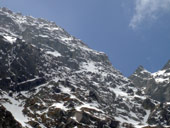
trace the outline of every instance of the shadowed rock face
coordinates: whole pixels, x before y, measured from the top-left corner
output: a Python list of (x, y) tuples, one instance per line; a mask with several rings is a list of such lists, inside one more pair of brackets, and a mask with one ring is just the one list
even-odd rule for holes
[[(26, 17), (19, 14), (14, 13), (6, 8), (2, 8), (0, 12), (0, 17), (1, 21), (0, 28), (0, 64), (1, 71), (0, 72), (0, 88), (4, 90), (13, 90), (17, 91), (24, 90), (28, 90), (35, 86), (46, 82), (56, 76), (62, 77), (63, 73), (60, 72), (66, 72), (65, 68), (76, 71), (80, 70), (81, 68), (80, 66), (88, 65), (89, 61), (92, 62), (96, 62), (96, 64), (105, 68), (100, 70), (102, 72), (106, 69), (111, 72), (115, 71), (119, 75), (120, 73), (114, 69), (109, 61), (107, 56), (103, 53), (98, 52), (93, 50), (89, 48), (81, 41), (70, 35), (63, 29), (59, 27), (52, 22), (47, 21), (42, 19), (37, 19), (30, 17)], [(11, 43), (11, 38), (13, 38), (16, 40)]]
[[(31, 45), (26, 43), (19, 39), (17, 39), (15, 44), (11, 44), (6, 41), (4, 41), (4, 39), (1, 35), (0, 38), (0, 42), (1, 56), (0, 54), (1, 59), (0, 64), (0, 88), (4, 90), (20, 91), (24, 90), (28, 90), (32, 88), (41, 84), (45, 83), (45, 74), (39, 71), (41, 70), (37, 69), (43, 67), (43, 61), (40, 59), (46, 60), (42, 58), (41, 59), (42, 54), (39, 49), (36, 48)], [(26, 81), (29, 80), (31, 81)]]
[(145, 99), (142, 104), (142, 105), (145, 109), (153, 111), (155, 108), (155, 104), (153, 103), (152, 102), (150, 99)]
[(145, 90), (144, 90), (146, 94), (151, 96), (152, 98), (161, 102), (169, 102), (170, 100), (170, 68), (170, 61), (168, 61), (162, 69), (162, 70), (157, 71), (159, 72), (151, 73), (149, 72), (141, 66), (132, 74), (129, 78), (133, 83), (136, 87), (145, 88)]
[(22, 128), (21, 124), (16, 121), (10, 112), (5, 109), (1, 104), (0, 106), (0, 128)]
[(145, 70), (143, 66), (139, 66), (136, 70), (129, 78), (131, 80), (132, 80), (135, 86), (140, 88), (145, 87), (147, 87), (149, 80), (153, 79), (152, 78), (152, 76), (150, 72), (149, 73), (146, 69)]

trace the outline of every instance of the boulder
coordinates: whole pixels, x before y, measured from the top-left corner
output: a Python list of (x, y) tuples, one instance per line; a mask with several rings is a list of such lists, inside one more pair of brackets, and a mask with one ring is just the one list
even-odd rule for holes
[(150, 111), (154, 110), (155, 106), (155, 104), (148, 98), (144, 100), (142, 104), (143, 107), (148, 110), (152, 110)]

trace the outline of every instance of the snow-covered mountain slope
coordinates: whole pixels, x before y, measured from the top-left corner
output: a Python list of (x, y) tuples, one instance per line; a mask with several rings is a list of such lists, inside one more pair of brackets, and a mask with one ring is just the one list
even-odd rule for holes
[[(21, 123), (24, 128), (89, 128), (103, 128), (107, 127), (111, 128), (124, 127), (142, 127), (146, 125), (150, 114), (159, 103), (146, 97), (140, 89), (134, 87), (133, 83), (112, 66), (105, 54), (91, 49), (80, 40), (70, 35), (63, 29), (52, 22), (27, 16), (22, 16), (21, 14), (15, 13), (3, 7), (0, 11), (0, 90), (0, 102), (7, 110), (11, 112), (17, 121)], [(154, 123), (154, 125), (158, 125), (159, 121)], [(168, 125), (168, 122), (161, 124), (164, 125)]]
[(0, 105), (0, 128), (5, 128), (3, 127), (7, 128), (11, 128), (9, 127), (16, 128), (22, 128), (22, 125), (16, 121), (10, 112), (6, 110), (4, 106)]
[(162, 69), (154, 73), (151, 73), (147, 71), (147, 70), (143, 68), (140, 71), (139, 69), (140, 67), (128, 78), (131, 79), (136, 86), (141, 87), (143, 88), (144, 86), (146, 94), (150, 95), (153, 99), (163, 102), (169, 102), (170, 100), (170, 61), (168, 61)]
[(143, 66), (139, 66), (136, 70), (129, 78), (129, 79), (133, 81), (134, 85), (140, 88), (146, 87), (148, 83), (148, 80), (152, 80), (152, 74), (148, 71), (146, 69), (145, 70)]

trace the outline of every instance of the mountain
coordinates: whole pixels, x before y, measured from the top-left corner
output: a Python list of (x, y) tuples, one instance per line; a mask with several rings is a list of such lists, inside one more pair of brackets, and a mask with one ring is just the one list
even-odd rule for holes
[(134, 85), (140, 88), (146, 87), (149, 83), (148, 82), (148, 81), (152, 81), (152, 76), (150, 72), (145, 69), (144, 68), (143, 66), (139, 66), (136, 70), (129, 78), (132, 82), (133, 80)]
[(139, 71), (140, 67), (132, 74), (129, 78), (136, 86), (141, 88), (145, 88), (144, 90), (146, 94), (152, 96), (150, 97), (161, 102), (170, 102), (170, 61), (168, 61), (162, 69), (154, 73), (150, 73), (150, 72), (143, 68), (140, 70)]
[[(62, 28), (58, 26), (53, 22), (38, 18), (34, 18), (29, 16), (24, 16), (19, 13), (15, 13), (5, 8), (1, 8), (0, 11), (0, 104), (4, 106), (5, 111), (11, 113), (10, 119), (15, 121), (19, 128), (19, 125), (24, 128), (112, 128), (125, 127), (129, 128), (146, 126), (150, 124), (156, 126), (170, 126), (169, 113), (163, 110), (169, 111), (169, 104), (160, 104), (158, 101), (148, 98), (143, 91), (127, 78), (122, 75), (119, 71), (112, 66), (106, 54), (91, 49), (80, 40), (69, 34)], [(2, 126), (2, 128), (15, 128), (7, 123)], [(159, 114), (159, 118), (154, 116)]]

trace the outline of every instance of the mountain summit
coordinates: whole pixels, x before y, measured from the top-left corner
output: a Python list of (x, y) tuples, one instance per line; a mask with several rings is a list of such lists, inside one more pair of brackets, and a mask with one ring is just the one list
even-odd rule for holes
[(170, 92), (169, 94), (170, 86), (170, 61), (168, 61), (162, 69), (154, 73), (151, 73), (145, 70), (143, 69), (145, 68), (138, 68), (129, 78), (135, 85), (136, 86), (142, 88), (142, 87), (146, 88), (145, 91), (145, 93), (151, 96), (152, 98), (161, 102), (170, 102)]
[(152, 79), (152, 76), (150, 72), (146, 70), (143, 66), (139, 66), (136, 70), (129, 78), (129, 79), (133, 81), (134, 85), (140, 88), (145, 87), (147, 86), (149, 78), (150, 79)]
[[(127, 78), (112, 66), (106, 54), (91, 49), (80, 40), (69, 34), (62, 28), (58, 26), (54, 23), (43, 19), (30, 17), (31, 16), (23, 16), (19, 13), (15, 13), (3, 7), (0, 11), (0, 93), (0, 103), (3, 109), (3, 114), (10, 113), (9, 118), (13, 120), (19, 127), (28, 128), (98, 128), (139, 127), (143, 127), (150, 124), (153, 125), (170, 125), (168, 119), (161, 115), (158, 116), (161, 118), (155, 118), (155, 115), (151, 112), (159, 112), (163, 109), (158, 109), (160, 104), (156, 101), (146, 97), (146, 95)], [(2, 120), (0, 120), (0, 127), (5, 128), (15, 128)], [(168, 104), (160, 106), (163, 107), (168, 107)]]

